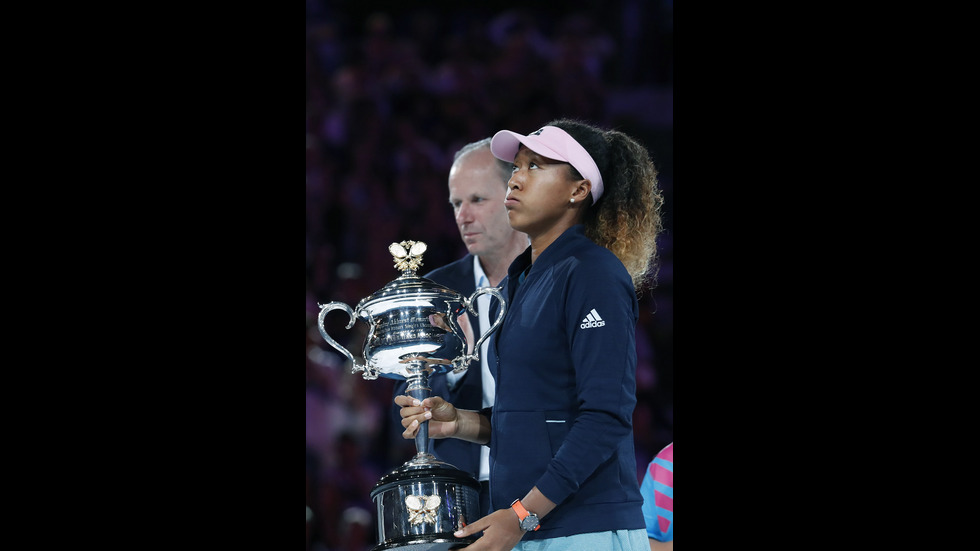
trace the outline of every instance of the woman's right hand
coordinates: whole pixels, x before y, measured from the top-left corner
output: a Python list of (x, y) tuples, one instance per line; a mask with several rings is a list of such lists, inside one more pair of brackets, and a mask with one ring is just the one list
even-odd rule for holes
[(458, 429), (458, 414), (456, 409), (452, 404), (437, 396), (432, 396), (422, 401), (407, 395), (401, 395), (394, 398), (395, 404), (401, 406), (400, 415), (402, 419), (401, 423), (404, 428), (403, 439), (413, 439), (417, 433), (422, 422), (429, 421), (428, 432), (429, 438), (436, 439), (446, 438), (454, 436)]

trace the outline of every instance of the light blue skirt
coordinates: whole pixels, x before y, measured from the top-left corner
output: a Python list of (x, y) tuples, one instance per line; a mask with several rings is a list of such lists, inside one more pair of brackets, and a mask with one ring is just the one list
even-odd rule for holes
[(543, 540), (524, 541), (520, 542), (512, 549), (515, 551), (649, 551), (650, 545), (647, 533), (645, 529), (623, 530), (588, 533)]

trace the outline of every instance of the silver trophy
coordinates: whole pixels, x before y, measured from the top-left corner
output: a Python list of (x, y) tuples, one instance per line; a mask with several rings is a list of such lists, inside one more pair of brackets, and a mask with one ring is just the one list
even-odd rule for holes
[[(428, 377), (453, 371), (459, 373), (467, 369), (471, 361), (478, 360), (482, 343), (500, 324), (506, 311), (506, 302), (497, 288), (487, 287), (478, 289), (468, 298), (452, 290), (417, 275), (426, 246), (423, 242), (403, 241), (389, 246), (396, 268), (403, 274), (369, 297), (362, 299), (354, 310), (340, 301), (320, 305), (318, 327), (323, 338), (352, 362), (352, 373), (361, 372), (364, 379), (371, 380), (382, 377), (408, 381), (407, 394), (422, 401), (430, 395)], [(428, 453), (428, 421), (421, 424), (415, 439), (417, 453), (409, 461), (382, 477), (370, 493), (378, 512), (378, 544), (372, 551), (392, 550), (435, 551), (465, 548), (477, 538), (455, 538), (452, 533), (479, 518), (479, 482), (468, 474)], [(344, 310), (349, 316), (348, 330), (359, 319), (368, 324), (369, 330), (363, 345), (363, 364), (359, 364), (349, 351), (328, 335), (324, 327), (325, 316), (332, 310)], [(500, 311), (492, 325), (475, 343), (472, 354), (467, 354), (466, 338), (457, 321), (465, 310), (476, 316), (473, 306), (477, 297), (488, 293), (499, 300)]]

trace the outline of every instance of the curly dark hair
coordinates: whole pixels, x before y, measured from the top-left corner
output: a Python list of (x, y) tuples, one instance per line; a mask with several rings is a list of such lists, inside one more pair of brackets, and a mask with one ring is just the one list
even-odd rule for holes
[[(656, 238), (663, 229), (662, 210), (664, 199), (658, 180), (658, 173), (646, 148), (631, 137), (617, 130), (605, 130), (582, 121), (563, 118), (546, 123), (564, 130), (586, 149), (595, 162), (602, 177), (604, 189), (602, 196), (585, 211), (583, 221), (586, 235), (596, 243), (609, 249), (621, 260), (633, 279), (634, 286), (638, 294), (645, 288), (656, 284), (658, 265)], [(573, 166), (567, 165), (577, 179), (583, 178)]]

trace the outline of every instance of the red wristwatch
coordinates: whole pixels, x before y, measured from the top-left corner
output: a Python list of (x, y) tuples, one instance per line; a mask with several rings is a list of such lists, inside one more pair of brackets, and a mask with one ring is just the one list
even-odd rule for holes
[(528, 511), (523, 505), (519, 498), (510, 505), (517, 514), (521, 529), (525, 531), (537, 531), (539, 528), (539, 519), (537, 515)]

